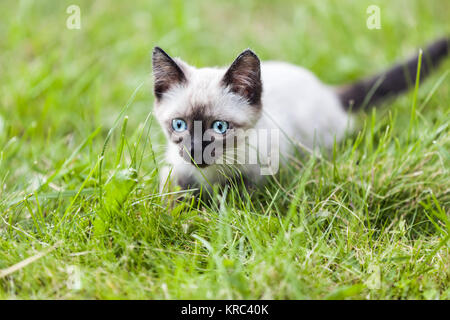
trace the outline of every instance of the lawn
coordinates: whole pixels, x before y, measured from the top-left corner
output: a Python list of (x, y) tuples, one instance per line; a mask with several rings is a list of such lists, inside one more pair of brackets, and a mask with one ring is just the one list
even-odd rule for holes
[[(211, 202), (189, 200), (167, 203), (158, 191), (158, 171), (163, 162), (164, 137), (152, 114), (151, 49), (156, 45), (196, 66), (227, 65), (248, 46), (264, 60), (283, 60), (309, 68), (328, 84), (340, 84), (373, 74), (418, 51), (420, 47), (450, 32), (450, 1), (376, 1), (180, 1), (1, 1), (0, 7), (0, 299), (404, 299), (450, 299), (450, 172), (450, 58), (417, 89), (358, 115), (358, 130), (322, 157), (300, 156), (264, 187), (249, 194), (231, 188), (216, 194)], [(380, 7), (381, 29), (367, 29), (367, 7), (374, 4)], [(80, 29), (67, 29), (68, 6), (78, 4), (81, 15)]]

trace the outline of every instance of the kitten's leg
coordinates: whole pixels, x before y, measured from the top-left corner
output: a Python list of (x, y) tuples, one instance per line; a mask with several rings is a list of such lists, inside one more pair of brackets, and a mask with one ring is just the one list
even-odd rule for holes
[(171, 181), (171, 171), (172, 171), (170, 166), (165, 166), (161, 168), (159, 172), (160, 176), (160, 181), (159, 190), (161, 194), (165, 192), (168, 192), (171, 188), (170, 189)]
[[(177, 193), (173, 196), (175, 200), (179, 200), (188, 197), (193, 193), (196, 194), (196, 191), (191, 189), (196, 189), (198, 184), (189, 167), (183, 164), (183, 165), (177, 164), (179, 165), (166, 166), (160, 169), (160, 192), (162, 196), (167, 197), (172, 197), (170, 194), (175, 191)], [(182, 191), (184, 190), (187, 192), (177, 192), (178, 191)]]
[(240, 182), (244, 187), (246, 192), (251, 195), (257, 188), (259, 186), (264, 183), (263, 182), (263, 178), (264, 178), (260, 173), (261, 169), (259, 165), (248, 165), (239, 176)]

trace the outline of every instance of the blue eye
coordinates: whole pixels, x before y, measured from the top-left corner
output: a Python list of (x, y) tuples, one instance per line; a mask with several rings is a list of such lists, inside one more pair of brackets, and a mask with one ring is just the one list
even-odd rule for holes
[(177, 132), (183, 132), (183, 131), (187, 130), (187, 125), (185, 121), (181, 119), (173, 119), (172, 121), (172, 125), (173, 129)]
[(212, 125), (212, 129), (216, 132), (220, 134), (224, 134), (228, 129), (229, 126), (227, 122), (225, 121), (215, 121)]

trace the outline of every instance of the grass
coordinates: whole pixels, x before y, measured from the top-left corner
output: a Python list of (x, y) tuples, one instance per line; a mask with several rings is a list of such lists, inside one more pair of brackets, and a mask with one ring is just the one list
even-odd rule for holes
[[(448, 20), (450, 5), (447, 1), (301, 1), (284, 1), (188, 1), (135, 1), (131, 2), (89, 1), (37, 1), (1, 2), (0, 13), (0, 299), (108, 299), (112, 298), (161, 299), (189, 298), (256, 299), (450, 299), (450, 263), (449, 236), (450, 100), (448, 59), (420, 88), (358, 117), (360, 130), (335, 146), (331, 156), (323, 158), (299, 157), (265, 187), (248, 196), (231, 189), (208, 204), (187, 200), (167, 206), (158, 193), (158, 170), (163, 160), (164, 138), (152, 115), (150, 52), (155, 44), (197, 66), (228, 65), (244, 48), (251, 47), (264, 59), (286, 60), (309, 68), (327, 83), (341, 84), (378, 71), (441, 35), (450, 35)], [(373, 3), (381, 7), (381, 30), (366, 29), (366, 8)], [(66, 29), (67, 7), (75, 3), (81, 7), (81, 30)]]

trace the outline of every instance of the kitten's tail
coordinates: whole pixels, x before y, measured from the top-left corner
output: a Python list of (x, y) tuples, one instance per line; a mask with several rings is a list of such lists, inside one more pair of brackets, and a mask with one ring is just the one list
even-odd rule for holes
[[(386, 71), (377, 75), (363, 79), (352, 84), (342, 86), (337, 88), (337, 93), (342, 104), (345, 109), (355, 111), (369, 107), (374, 104), (394, 95), (402, 92), (415, 85), (418, 61), (418, 55), (402, 63), (398, 64)], [(438, 66), (441, 60), (450, 54), (450, 38), (442, 38), (429, 45), (423, 52), (420, 73), (420, 80), (422, 80), (434, 69)]]

